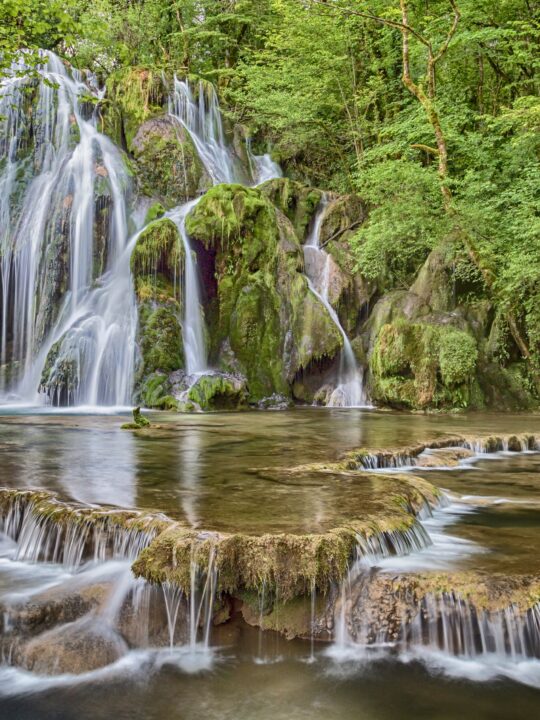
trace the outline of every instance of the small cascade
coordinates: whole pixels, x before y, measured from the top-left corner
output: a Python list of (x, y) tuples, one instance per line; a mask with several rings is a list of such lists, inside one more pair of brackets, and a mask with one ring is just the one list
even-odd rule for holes
[(250, 138), (246, 142), (247, 152), (251, 175), (255, 186), (257, 186), (273, 179), (282, 177), (282, 171), (279, 165), (273, 161), (269, 153), (261, 155), (256, 155), (252, 152)]
[(350, 341), (329, 298), (329, 285), (332, 259), (330, 254), (320, 247), (320, 234), (329, 198), (323, 196), (316, 214), (311, 232), (304, 246), (305, 270), (306, 276), (310, 290), (325, 307), (343, 339), (343, 348), (341, 352), (339, 373), (337, 386), (326, 403), (328, 407), (367, 407), (367, 400), (363, 385), (363, 370), (358, 364)]
[(212, 85), (201, 81), (198, 86), (197, 98), (188, 80), (182, 81), (175, 77), (173, 89), (168, 105), (169, 113), (175, 117), (189, 133), (201, 160), (212, 180), (212, 184), (240, 182), (244, 179), (239, 163), (232, 150), (226, 141), (217, 95)]
[(461, 597), (445, 593), (438, 596), (428, 594), (418, 603), (416, 613), (402, 626), (399, 646), (400, 652), (413, 651), (421, 647), (435, 652), (442, 651), (445, 655), (473, 659), (484, 659), (495, 658), (504, 659), (514, 663), (531, 658), (540, 658), (540, 603), (522, 613), (514, 605), (498, 611), (490, 611), (479, 609)]
[[(211, 667), (213, 663), (213, 652), (210, 644), (212, 624), (217, 585), (217, 570), (215, 564), (215, 549), (210, 552), (207, 566), (202, 568), (192, 556), (190, 571), (190, 591), (187, 595), (176, 585), (167, 581), (161, 584), (166, 611), (169, 643), (169, 650), (174, 652), (182, 669), (188, 672), (197, 672)], [(179, 620), (186, 620), (186, 634), (179, 625)]]
[(183, 335), (183, 344), (186, 362), (186, 369), (189, 376), (204, 374), (207, 369), (207, 353), (206, 349), (204, 316), (200, 297), (199, 282), (195, 255), (191, 247), (185, 226), (186, 216), (197, 203), (197, 199), (172, 210), (168, 215), (177, 226), (183, 243), (185, 253), (184, 266), (184, 318), (182, 327)]
[[(215, 566), (215, 548), (211, 548), (207, 568), (201, 568), (192, 557), (191, 564), (191, 584), (189, 600), (189, 641), (190, 647), (193, 651), (199, 647), (204, 653), (209, 650), (211, 623), (212, 625), (213, 607), (217, 585), (217, 570)], [(202, 643), (198, 642), (200, 626), (203, 630)]]
[(175, 638), (177, 629), (178, 617), (184, 599), (184, 595), (178, 586), (166, 581), (162, 583), (162, 587), (167, 617), (167, 621), (169, 640), (169, 646), (172, 651), (175, 645)]
[(371, 535), (366, 537), (359, 535), (357, 539), (357, 558), (359, 563), (363, 565), (375, 565), (382, 560), (394, 556), (400, 557), (424, 550), (431, 545), (432, 541), (427, 531), (421, 522), (417, 520), (410, 527), (403, 530), (391, 530)]
[(2, 302), (0, 337), (0, 393), (5, 397), (35, 404), (41, 386), (49, 402), (56, 405), (129, 405), (132, 391), (136, 310), (126, 247), (128, 238), (127, 202), (130, 182), (120, 151), (97, 130), (95, 103), (86, 102), (88, 95), (98, 102), (102, 97), (94, 78), (68, 68), (53, 53), (44, 52), (39, 81), (29, 81), (18, 75), (22, 61), (13, 67), (13, 74), (0, 82), (0, 191), (0, 277)]
[(315, 640), (316, 618), (316, 583), (314, 578), (311, 583), (310, 598), (310, 652), (309, 661), (310, 663), (315, 662), (315, 655), (314, 646)]
[(384, 590), (372, 591), (379, 578), (378, 571), (364, 569), (350, 575), (342, 584), (335, 605), (334, 642), (327, 652), (328, 656), (339, 662), (377, 657), (380, 653), (396, 655), (406, 660), (415, 657), (428, 660), (437, 658), (443, 665), (453, 659), (480, 662), (499, 671), (530, 659), (540, 659), (540, 603), (524, 611), (513, 605), (499, 610), (488, 610), (475, 606), (473, 602), (452, 593), (428, 594), (418, 600), (414, 600), (414, 591), (403, 590), (397, 597), (384, 595)]
[(150, 544), (155, 535), (153, 531), (119, 527), (104, 514), (92, 520), (86, 519), (84, 514), (67, 516), (62, 505), (42, 507), (39, 500), (33, 500), (23, 494), (15, 497), (0, 516), (0, 531), (17, 543), (15, 559), (33, 562), (47, 562), (61, 565), (70, 571), (80, 567), (82, 563), (87, 561), (100, 562), (113, 558), (134, 560), (146, 546)]
[[(477, 438), (455, 437), (435, 441), (431, 443), (417, 445), (410, 448), (369, 452), (353, 453), (352, 458), (358, 469), (373, 470), (388, 470), (421, 467), (426, 456), (431, 453), (436, 456), (437, 451), (461, 449), (470, 451), (470, 457), (458, 458), (467, 461), (483, 455), (491, 455), (497, 453), (521, 453), (538, 452), (540, 448), (540, 442), (536, 436), (527, 434), (522, 435), (490, 436)], [(442, 453), (440, 467), (444, 467), (444, 452)]]

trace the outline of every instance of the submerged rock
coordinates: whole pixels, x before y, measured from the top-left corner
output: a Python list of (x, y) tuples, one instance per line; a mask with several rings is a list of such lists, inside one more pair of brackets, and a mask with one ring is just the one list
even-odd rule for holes
[(109, 627), (97, 617), (86, 617), (79, 621), (60, 626), (44, 633), (28, 642), (22, 650), (22, 663), (25, 668), (39, 674), (55, 675), (68, 673), (73, 674), (80, 674), (101, 668), (114, 662), (124, 655), (128, 648), (127, 644), (115, 630)]

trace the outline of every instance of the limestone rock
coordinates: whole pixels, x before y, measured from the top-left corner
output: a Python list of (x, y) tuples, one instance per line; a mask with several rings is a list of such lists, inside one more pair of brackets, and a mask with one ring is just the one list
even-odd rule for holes
[(163, 115), (145, 121), (139, 128), (131, 144), (131, 150), (135, 158), (142, 191), (149, 196), (159, 199), (165, 207), (172, 207), (195, 197), (200, 191), (209, 187), (211, 183), (188, 133), (178, 121), (169, 115)]

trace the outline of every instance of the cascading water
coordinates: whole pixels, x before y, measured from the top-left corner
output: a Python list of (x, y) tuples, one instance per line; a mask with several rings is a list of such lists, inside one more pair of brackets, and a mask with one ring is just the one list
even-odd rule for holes
[(316, 214), (311, 232), (304, 246), (305, 272), (310, 289), (327, 310), (333, 322), (343, 338), (343, 348), (341, 353), (338, 383), (327, 402), (328, 407), (364, 407), (368, 404), (363, 385), (363, 370), (358, 364), (350, 341), (329, 298), (330, 273), (332, 260), (330, 254), (320, 247), (320, 234), (328, 202), (327, 196), (323, 196)]
[[(21, 77), (22, 61), (13, 67), (13, 74), (0, 84), (0, 159), (4, 160), (0, 172), (0, 213), (2, 232), (0, 239), (0, 275), (2, 298), (0, 345), (0, 391), (4, 397), (35, 403), (37, 399), (41, 385), (54, 405), (127, 405), (131, 400), (136, 322), (136, 308), (129, 267), (127, 202), (129, 177), (117, 147), (96, 129), (95, 105), (102, 98), (91, 76), (85, 81), (76, 69), (68, 70), (53, 53), (44, 53), (37, 83)], [(32, 113), (29, 109), (29, 92), (36, 96)]]
[(207, 369), (207, 355), (205, 337), (205, 329), (204, 318), (200, 296), (199, 281), (195, 256), (190, 244), (185, 225), (186, 216), (197, 203), (197, 199), (173, 209), (168, 215), (178, 227), (184, 248), (184, 316), (182, 328), (183, 334), (183, 342), (186, 364), (186, 369), (189, 376), (203, 375)]
[(279, 165), (274, 161), (268, 153), (261, 155), (253, 154), (251, 147), (251, 141), (248, 137), (246, 144), (248, 160), (255, 187), (256, 186), (273, 179), (282, 177), (282, 171)]
[[(248, 183), (247, 178), (241, 164), (226, 140), (217, 94), (212, 85), (199, 82), (197, 99), (188, 81), (180, 81), (175, 76), (173, 91), (169, 99), (169, 113), (177, 119), (189, 134), (200, 158), (213, 184), (228, 183)], [(198, 203), (197, 198), (174, 209), (167, 215), (177, 224), (185, 250), (184, 275), (185, 300), (184, 305), (183, 340), (188, 375), (194, 377), (208, 372), (205, 336), (205, 323), (201, 302), (196, 258), (185, 227), (185, 221), (189, 212)], [(255, 185), (282, 174), (278, 165), (272, 161), (269, 155), (258, 156), (252, 154), (248, 142), (247, 151)]]

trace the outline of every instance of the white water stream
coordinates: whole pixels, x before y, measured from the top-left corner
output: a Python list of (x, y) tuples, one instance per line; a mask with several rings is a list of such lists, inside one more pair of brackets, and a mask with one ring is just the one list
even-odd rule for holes
[(363, 384), (363, 370), (358, 364), (350, 341), (329, 298), (331, 265), (332, 261), (331, 255), (321, 248), (320, 243), (321, 230), (328, 204), (327, 196), (323, 196), (318, 208), (310, 235), (304, 245), (305, 271), (310, 290), (324, 306), (342, 337), (343, 341), (337, 385), (327, 401), (327, 407), (369, 407)]
[[(0, 146), (0, 216), (2, 223), (0, 242), (0, 275), (2, 294), (0, 349), (0, 393), (7, 399), (36, 404), (43, 371), (50, 350), (55, 346), (45, 382), (48, 401), (54, 404), (128, 406), (132, 393), (136, 310), (129, 269), (127, 200), (130, 180), (119, 149), (96, 129), (95, 105), (102, 97), (93, 78), (67, 68), (55, 54), (45, 52), (32, 113), (28, 107), (28, 82), (15, 74), (0, 83)], [(102, 247), (95, 236), (96, 212), (105, 212)], [(98, 185), (102, 194), (101, 206), (95, 202)]]

